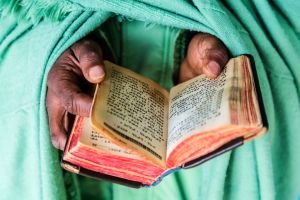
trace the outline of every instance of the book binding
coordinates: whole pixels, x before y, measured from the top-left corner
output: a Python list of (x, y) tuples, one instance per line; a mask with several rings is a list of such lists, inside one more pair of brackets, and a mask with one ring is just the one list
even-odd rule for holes
[(104, 181), (108, 181), (114, 183), (123, 185), (129, 187), (136, 188), (140, 188), (146, 186), (143, 183), (117, 177), (113, 176), (98, 172), (93, 171), (73, 164), (63, 160), (62, 159), (61, 164), (62, 168), (73, 173), (74, 173), (88, 177), (98, 180)]
[(206, 155), (196, 159), (188, 162), (181, 166), (167, 171), (160, 176), (157, 180), (150, 185), (146, 185), (140, 182), (134, 181), (113, 176), (90, 170), (73, 164), (66, 161), (62, 159), (61, 164), (61, 165), (65, 170), (78, 174), (96, 179), (96, 180), (107, 181), (114, 183), (120, 184), (129, 187), (136, 188), (140, 188), (145, 187), (154, 186), (161, 182), (162, 179), (166, 176), (179, 170), (180, 169), (187, 169), (198, 166), (199, 165), (213, 158), (231, 150), (237, 147), (242, 145), (244, 143), (244, 139), (243, 137), (239, 137), (239, 138), (233, 140), (220, 147), (214, 151)]

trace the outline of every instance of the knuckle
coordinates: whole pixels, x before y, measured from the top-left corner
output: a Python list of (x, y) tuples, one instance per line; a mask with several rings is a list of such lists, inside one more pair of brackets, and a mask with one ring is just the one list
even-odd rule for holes
[(68, 96), (65, 101), (64, 106), (63, 106), (66, 111), (72, 114), (77, 115), (84, 116), (88, 116), (90, 111), (90, 102), (91, 104), (89, 97), (86, 97), (88, 96), (84, 94), (79, 92), (74, 92), (74, 93)]
[(73, 114), (77, 114), (77, 109), (78, 111), (77, 107), (79, 106), (77, 106), (75, 98), (76, 94), (75, 93), (71, 93), (67, 95), (63, 98), (63, 106), (65, 109), (66, 110), (71, 113)]
[(68, 95), (63, 98), (63, 102), (64, 108), (68, 111), (72, 111), (73, 109), (73, 103), (74, 105), (73, 100), (73, 94), (70, 94)]
[(90, 50), (84, 53), (80, 56), (80, 61), (83, 62), (93, 62), (99, 60), (100, 56), (98, 53), (92, 50)]

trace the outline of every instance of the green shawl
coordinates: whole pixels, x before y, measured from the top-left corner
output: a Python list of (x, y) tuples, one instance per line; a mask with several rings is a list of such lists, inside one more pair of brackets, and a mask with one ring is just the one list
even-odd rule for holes
[(300, 194), (300, 165), (299, 146), (300, 136), (299, 132), (300, 114), (300, 26), (299, 1), (287, 0), (268, 1), (256, 0), (251, 1), (233, 0), (225, 1), (205, 0), (92, 0), (0, 0), (1, 17), (0, 22), (0, 134), (0, 199), (53, 199), (78, 198), (80, 193), (76, 176), (62, 172), (59, 163), (59, 153), (51, 146), (45, 103), (47, 73), (60, 54), (72, 44), (95, 29), (108, 18), (115, 14), (138, 20), (191, 30), (211, 33), (221, 39), (229, 49), (232, 56), (246, 53), (253, 55), (256, 63), (263, 100), (269, 124), (269, 130), (266, 135), (237, 149), (210, 161), (194, 169), (183, 171), (167, 178), (159, 186), (149, 189), (133, 190), (107, 183), (97, 183), (90, 187), (88, 180), (85, 187), (100, 195), (99, 199), (106, 197), (111, 198), (150, 199), (150, 194), (157, 199), (163, 198), (176, 199), (296, 199)]

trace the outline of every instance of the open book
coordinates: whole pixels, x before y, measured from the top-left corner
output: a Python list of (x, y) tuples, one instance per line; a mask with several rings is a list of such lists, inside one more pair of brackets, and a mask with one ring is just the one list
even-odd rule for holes
[(90, 118), (76, 117), (72, 130), (63, 155), (62, 166), (69, 171), (136, 187), (158, 184), (162, 177), (181, 168), (186, 168), (197, 165), (213, 157), (240, 145), (266, 131), (266, 126), (256, 89), (249, 58), (245, 56), (240, 56), (230, 60), (218, 78), (211, 80), (202, 75), (173, 87), (169, 92), (154, 82), (129, 70), (105, 61), (106, 76), (104, 81), (97, 85)]

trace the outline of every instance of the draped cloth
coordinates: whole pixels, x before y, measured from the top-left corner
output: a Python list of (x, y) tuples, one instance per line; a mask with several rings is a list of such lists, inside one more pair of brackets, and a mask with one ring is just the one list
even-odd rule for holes
[[(91, 193), (98, 194), (99, 199), (109, 198), (122, 199), (280, 199), (296, 199), (300, 194), (300, 160), (298, 144), (300, 140), (299, 128), (300, 118), (300, 25), (300, 3), (292, 0), (265, 1), (257, 0), (249, 1), (181, 0), (92, 0), (30, 0), (8, 1), (1, 0), (0, 5), (1, 12), (0, 25), (0, 166), (0, 199), (53, 199), (80, 198), (80, 186)], [(233, 57), (242, 54), (251, 54), (254, 58), (264, 105), (269, 123), (269, 130), (267, 134), (234, 150), (193, 169), (182, 171), (168, 177), (156, 187), (145, 189), (135, 190), (113, 184), (86, 180), (79, 183), (76, 176), (63, 172), (59, 164), (59, 153), (51, 146), (45, 101), (47, 73), (60, 54), (71, 45), (98, 27), (112, 15), (119, 15), (132, 19), (195, 31), (211, 33), (223, 41)]]

